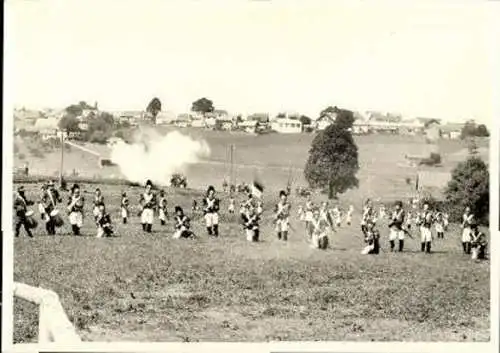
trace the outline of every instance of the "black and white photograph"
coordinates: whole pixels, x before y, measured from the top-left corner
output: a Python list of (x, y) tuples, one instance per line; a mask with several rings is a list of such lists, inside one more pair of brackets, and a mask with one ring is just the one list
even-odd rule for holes
[(259, 343), (284, 344), (288, 342), (377, 343), (475, 343), (486, 353), (498, 343), (498, 326), (492, 326), (492, 309), (499, 308), (490, 281), (498, 269), (492, 267), (497, 229), (490, 231), (490, 202), (491, 172), (490, 139), (495, 125), (492, 90), (493, 14), (499, 7), (487, 2), (285, 1), (224, 1), (6, 0), (4, 143), (3, 228), (4, 275), (2, 307), (8, 347), (51, 344), (77, 348), (94, 343), (163, 343), (167, 352), (169, 344), (214, 342), (225, 343)]

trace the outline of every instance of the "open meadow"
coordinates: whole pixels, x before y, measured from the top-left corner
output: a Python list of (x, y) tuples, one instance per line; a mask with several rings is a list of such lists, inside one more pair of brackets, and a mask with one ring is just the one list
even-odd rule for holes
[[(167, 189), (170, 212), (178, 203), (189, 213), (198, 240), (172, 240), (173, 224), (171, 219), (164, 228), (156, 221), (151, 235), (142, 234), (136, 209), (132, 210), (130, 223), (125, 226), (119, 223), (119, 198), (122, 191), (127, 191), (132, 203), (136, 208), (142, 188), (116, 185), (82, 184), (87, 203), (83, 237), (70, 236), (70, 226), (66, 224), (56, 237), (48, 237), (40, 224), (33, 239), (22, 237), (14, 240), (14, 280), (53, 290), (59, 294), (64, 307), (83, 339), (93, 341), (267, 341), (272, 340), (489, 341), (490, 281), (489, 261), (476, 263), (462, 253), (458, 225), (452, 225), (444, 240), (436, 240), (431, 255), (421, 253), (418, 235), (406, 240), (405, 253), (389, 253), (388, 248), (388, 229), (386, 223), (380, 224), (383, 250), (378, 256), (362, 256), (360, 251), (364, 245), (359, 226), (361, 201), (368, 197), (388, 201), (414, 195), (414, 183), (407, 184), (405, 178), (415, 178), (416, 169), (405, 164), (404, 154), (425, 154), (432, 148), (416, 137), (384, 136), (358, 136), (360, 187), (340, 196), (339, 203), (345, 209), (351, 203), (356, 207), (353, 226), (344, 226), (331, 235), (331, 248), (325, 251), (312, 250), (305, 242), (303, 224), (294, 219), (288, 244), (275, 239), (271, 220), (273, 204), (277, 201), (277, 190), (284, 187), (290, 175), (290, 167), (303, 168), (313, 135), (273, 135), (253, 136), (224, 133), (189, 131), (206, 139), (212, 150), (210, 159), (190, 167), (187, 172), (190, 189)], [(236, 144), (235, 158), (237, 182), (250, 182), (257, 175), (265, 185), (261, 243), (247, 243), (237, 216), (227, 214), (227, 195), (222, 194), (221, 235), (220, 239), (208, 239), (200, 213), (192, 215), (190, 209), (193, 198), (201, 200), (203, 188), (212, 183), (219, 189), (224, 176), (228, 177), (227, 145)], [(96, 239), (91, 213), (92, 192), (98, 185), (103, 189), (108, 209), (114, 219), (117, 237)], [(38, 316), (35, 305), (15, 299), (15, 342), (36, 341)], [(116, 168), (99, 169), (95, 158), (73, 149), (66, 153), (65, 174), (76, 168), (81, 176), (99, 177), (120, 176)], [(466, 144), (460, 141), (441, 141), (438, 146), (444, 165), (436, 170), (447, 171), (467, 156)], [(59, 152), (53, 151), (40, 158), (28, 158), (32, 174), (53, 175), (57, 171)], [(40, 184), (25, 184), (29, 200), (38, 198)], [(292, 172), (293, 186), (304, 185), (302, 170)], [(305, 201), (293, 195), (291, 199), (295, 219), (297, 206)], [(487, 156), (487, 142), (479, 146), (482, 154)], [(324, 195), (315, 195), (317, 200), (324, 199)]]

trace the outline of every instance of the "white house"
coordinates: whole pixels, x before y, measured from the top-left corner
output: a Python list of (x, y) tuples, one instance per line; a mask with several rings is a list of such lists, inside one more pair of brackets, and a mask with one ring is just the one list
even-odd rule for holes
[(337, 115), (334, 113), (329, 113), (331, 114), (326, 114), (320, 117), (314, 121), (314, 123), (316, 130), (323, 130), (335, 122)]
[(301, 133), (302, 131), (303, 125), (300, 120), (295, 119), (283, 118), (279, 118), (274, 120), (271, 122), (271, 129), (279, 133)]

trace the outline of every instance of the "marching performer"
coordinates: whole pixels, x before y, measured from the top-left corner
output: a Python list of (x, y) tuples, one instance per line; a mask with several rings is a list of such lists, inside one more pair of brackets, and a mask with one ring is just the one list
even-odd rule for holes
[(320, 217), (320, 212), (318, 208), (314, 208), (313, 213), (313, 218), (309, 224), (311, 237), (311, 247), (314, 248), (323, 250), (327, 248), (329, 241), (328, 236), (328, 232), (331, 228), (328, 222), (324, 219)]
[(370, 254), (379, 254), (380, 248), (380, 235), (379, 231), (375, 229), (375, 224), (374, 222), (369, 220), (366, 224), (366, 234), (364, 240), (367, 244), (363, 250), (362, 249), (361, 254), (365, 255)]
[(141, 222), (143, 230), (148, 233), (152, 233), (152, 227), (154, 220), (154, 210), (156, 206), (156, 195), (153, 193), (152, 188), (153, 184), (152, 184), (151, 180), (147, 180), (145, 187), (145, 192), (141, 194), (140, 199), (140, 204), (142, 208), (141, 215)]
[(475, 223), (475, 219), (473, 214), (471, 212), (470, 207), (466, 207), (465, 211), (462, 218), (462, 240), (463, 250), (465, 254), (470, 254), (471, 252), (471, 226)]
[(96, 225), (97, 223), (97, 233), (96, 237), (98, 238), (105, 237), (109, 237), (113, 236), (114, 232), (113, 229), (110, 215), (106, 212), (104, 203), (99, 206), (99, 213), (97, 216)]
[(55, 188), (54, 182), (49, 182), (48, 186), (42, 196), (41, 202), (44, 212), (46, 216), (46, 230), (49, 235), (56, 235), (56, 227), (62, 226), (63, 221), (58, 212), (56, 207), (58, 203), (63, 202), (58, 192)]
[(287, 194), (283, 189), (279, 193), (280, 201), (276, 204), (275, 209), (275, 219), (277, 235), (279, 240), (287, 241), (288, 237), (289, 220), (289, 216), (291, 208), (291, 206), (287, 198)]
[(421, 224), (420, 228), (421, 236), (421, 252), (431, 253), (432, 231), (431, 230), (434, 219), (433, 218), (433, 213), (429, 209), (429, 203), (424, 203), (423, 207), (423, 211), (420, 218)]
[(397, 201), (395, 205), (395, 209), (392, 215), (391, 220), (389, 224), (390, 232), (389, 238), (390, 244), (390, 248), (391, 252), (395, 250), (395, 241), (399, 239), (399, 252), (402, 252), (404, 247), (404, 238), (405, 234), (403, 226), (405, 218), (403, 207), (403, 203), (401, 201)]
[(127, 222), (129, 214), (129, 200), (125, 191), (122, 193), (121, 202), (121, 215), (123, 224), (127, 224)]
[(48, 216), (45, 210), (45, 208), (42, 200), (44, 196), (47, 191), (47, 186), (46, 184), (42, 184), (41, 189), (41, 194), (40, 198), (38, 202), (38, 207), (41, 219), (41, 220), (46, 222), (48, 220)]
[(83, 218), (84, 198), (81, 194), (79, 186), (76, 184), (74, 184), (71, 189), (70, 197), (69, 198), (68, 203), (69, 221), (71, 225), (72, 229), (74, 235), (78, 236), (83, 225)]
[(166, 224), (166, 220), (168, 216), (167, 204), (167, 200), (165, 194), (166, 193), (162, 190), (160, 193), (159, 206), (159, 218), (162, 226)]
[(322, 202), (320, 210), (319, 209), (320, 214), (320, 218), (327, 222), (333, 230), (334, 220), (330, 211), (329, 207), (328, 202)]
[(193, 238), (195, 237), (194, 233), (190, 229), (190, 221), (189, 217), (184, 214), (183, 209), (179, 206), (175, 206), (175, 232), (173, 235), (173, 239), (188, 238)]
[(259, 215), (256, 209), (251, 202), (246, 202), (242, 207), (240, 211), (241, 216), (247, 240), (251, 242), (258, 242), (260, 233), (259, 228)]
[(385, 205), (382, 204), (379, 209), (379, 219), (383, 220), (384, 218), (385, 220), (386, 214), (386, 209)]
[(447, 231), (449, 224), (449, 215), (446, 211), (444, 214), (443, 212), (443, 227), (444, 231)]
[(342, 210), (337, 206), (335, 206), (334, 210), (335, 224), (337, 228), (339, 228), (341, 227), (342, 219)]
[(93, 210), (93, 214), (95, 219), (97, 220), (97, 219), (100, 214), (100, 206), (103, 205), (104, 205), (104, 198), (100, 189), (101, 188), (96, 188), (93, 203), (94, 205)]
[(471, 231), (470, 235), (471, 237), (472, 259), (477, 260), (486, 259), (486, 254), (487, 242), (486, 235), (480, 231), (478, 226), (475, 222), (471, 226)]
[(435, 226), (436, 234), (438, 239), (444, 239), (444, 220), (443, 213), (442, 213), (438, 211), (435, 215)]
[(28, 207), (35, 203), (26, 199), (24, 187), (20, 186), (17, 191), (16, 195), (14, 197), (15, 224), (15, 237), (18, 237), (21, 227), (24, 227), (26, 234), (30, 237), (34, 237), (30, 229), (36, 227), (36, 222), (30, 218)]
[(203, 201), (203, 206), (204, 216), (206, 223), (207, 232), (209, 236), (213, 236), (218, 237), (219, 233), (218, 228), (219, 219), (218, 214), (220, 202), (218, 198), (215, 197), (215, 190), (213, 186), (209, 186), (207, 190), (207, 194)]
[(352, 222), (352, 218), (354, 210), (354, 209), (353, 205), (350, 205), (347, 212), (346, 217), (346, 223), (349, 227), (350, 226)]

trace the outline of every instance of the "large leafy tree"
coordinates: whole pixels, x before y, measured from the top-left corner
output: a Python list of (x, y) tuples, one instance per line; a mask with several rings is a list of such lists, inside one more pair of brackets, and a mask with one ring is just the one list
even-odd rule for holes
[(150, 116), (153, 124), (157, 123), (156, 122), (156, 118), (161, 110), (162, 110), (162, 104), (159, 98), (155, 97), (149, 102), (149, 103), (146, 108), (146, 111)]
[(450, 215), (454, 220), (459, 221), (464, 209), (468, 206), (482, 224), (488, 224), (489, 208), (489, 169), (485, 162), (475, 154), (471, 154), (464, 162), (459, 163), (452, 172), (452, 176), (445, 191), (445, 197), (450, 209)]
[(79, 127), (79, 121), (74, 115), (66, 113), (59, 121), (58, 124), (59, 129), (63, 131), (70, 132), (77, 132), (80, 130)]
[(309, 156), (305, 168), (305, 177), (311, 188), (328, 190), (328, 195), (330, 199), (337, 198), (338, 194), (344, 193), (348, 189), (359, 186), (359, 181), (355, 175), (359, 169), (358, 158), (358, 150), (351, 133), (349, 129), (348, 116), (346, 112), (347, 118), (337, 121), (322, 131), (317, 134), (313, 141), (309, 152)]
[(204, 97), (199, 99), (192, 103), (192, 108), (190, 109), (194, 112), (197, 112), (203, 114), (203, 115), (207, 113), (215, 111), (214, 110), (214, 106), (212, 101)]

